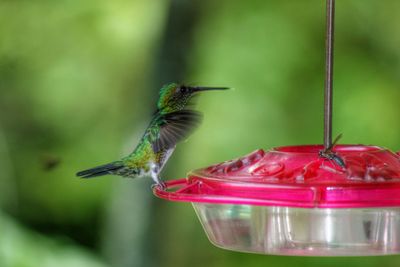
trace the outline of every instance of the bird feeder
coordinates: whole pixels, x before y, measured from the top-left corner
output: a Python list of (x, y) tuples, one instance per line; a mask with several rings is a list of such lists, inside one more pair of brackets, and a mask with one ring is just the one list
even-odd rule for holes
[[(242, 157), (189, 172), (188, 178), (168, 181), (165, 188), (155, 186), (153, 190), (156, 196), (171, 201), (191, 202), (210, 241), (215, 245), (222, 248), (237, 251), (268, 254), (310, 256), (335, 256), (400, 254), (400, 154), (378, 146), (352, 145), (332, 145), (332, 88), (334, 0), (327, 0), (327, 21), (324, 145), (282, 146), (265, 151), (261, 149)], [(329, 151), (332, 157), (323, 156), (322, 151)]]

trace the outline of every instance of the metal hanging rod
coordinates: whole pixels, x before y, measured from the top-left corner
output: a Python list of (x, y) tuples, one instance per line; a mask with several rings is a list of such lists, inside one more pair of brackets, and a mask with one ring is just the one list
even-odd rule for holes
[(326, 58), (325, 65), (325, 83), (324, 106), (324, 146), (327, 150), (332, 144), (332, 119), (333, 87), (333, 57), (334, 35), (334, 28), (335, 6), (335, 0), (326, 0), (326, 49), (325, 54)]

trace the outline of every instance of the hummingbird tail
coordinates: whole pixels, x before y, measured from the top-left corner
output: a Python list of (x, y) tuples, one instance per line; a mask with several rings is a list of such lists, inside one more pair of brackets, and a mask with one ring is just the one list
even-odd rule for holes
[(108, 164), (102, 165), (89, 169), (81, 171), (76, 174), (78, 177), (85, 178), (90, 178), (104, 175), (111, 174), (112, 174), (119, 169), (123, 168), (124, 167), (122, 163), (117, 161), (118, 162), (113, 162)]

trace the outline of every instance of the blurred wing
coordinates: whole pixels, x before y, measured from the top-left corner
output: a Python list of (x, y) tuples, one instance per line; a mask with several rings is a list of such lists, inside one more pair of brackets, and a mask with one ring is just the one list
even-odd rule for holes
[(153, 130), (150, 136), (150, 142), (152, 143), (153, 151), (157, 153), (162, 150), (171, 148), (188, 136), (200, 123), (202, 119), (202, 114), (196, 111), (188, 110), (183, 110), (163, 115), (157, 119), (158, 123), (157, 124), (159, 130), (157, 135)]

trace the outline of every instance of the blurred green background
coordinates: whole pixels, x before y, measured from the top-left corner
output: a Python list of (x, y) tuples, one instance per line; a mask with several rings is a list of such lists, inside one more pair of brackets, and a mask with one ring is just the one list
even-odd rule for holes
[[(214, 247), (209, 243), (190, 204), (166, 202), (155, 198), (150, 191), (150, 179), (131, 180), (115, 177), (81, 180), (75, 177), (76, 171), (111, 161), (129, 153), (136, 144), (154, 110), (159, 88), (164, 84), (173, 81), (208, 86), (230, 86), (236, 90), (203, 94), (198, 106), (205, 114), (204, 122), (187, 143), (180, 144), (163, 173), (164, 179), (181, 178), (189, 170), (240, 156), (259, 148), (293, 144), (318, 143), (322, 142), (324, 60), (325, 0), (194, 1), (190, 0), (151, 1), (137, 0), (58, 0), (0, 0), (0, 267), (40, 267), (57, 266), (114, 267), (157, 266), (167, 267), (226, 266), (400, 266), (400, 256), (353, 258), (329, 258), (264, 256), (231, 252)], [(343, 133), (342, 143), (374, 144), (400, 150), (400, 104), (400, 0), (338, 0), (335, 55), (334, 134)]]

